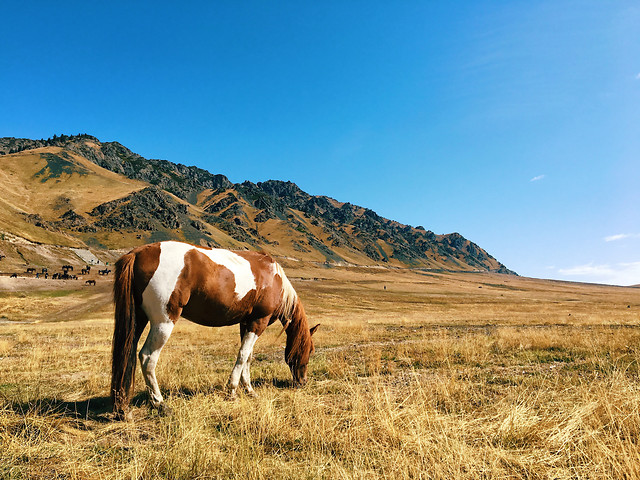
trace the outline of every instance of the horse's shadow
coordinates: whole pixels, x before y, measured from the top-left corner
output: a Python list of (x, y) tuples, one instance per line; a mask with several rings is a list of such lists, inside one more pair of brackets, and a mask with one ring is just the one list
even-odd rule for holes
[[(35, 413), (39, 415), (55, 415), (80, 421), (90, 421), (105, 423), (113, 420), (111, 397), (103, 396), (95, 396), (84, 400), (74, 401), (68, 401), (52, 398), (44, 398), (29, 402), (16, 402), (11, 405), (11, 409), (15, 412), (24, 415), (31, 413)], [(204, 389), (195, 389), (187, 387), (181, 387), (177, 389), (161, 389), (163, 396), (167, 399), (174, 397), (194, 397), (199, 394), (216, 395), (227, 395), (226, 384), (216, 384)], [(253, 386), (257, 388), (268, 386), (272, 386), (278, 389), (288, 389), (293, 388), (292, 381), (275, 378), (257, 378), (252, 381)], [(151, 408), (148, 393), (144, 391), (140, 391), (132, 397), (131, 406)]]
[[(101, 423), (105, 423), (113, 420), (112, 407), (112, 403), (110, 397), (102, 396), (97, 396), (78, 401), (65, 401), (60, 399), (48, 398), (39, 399), (34, 401), (19, 403), (14, 403), (11, 407), (14, 412), (24, 415), (32, 413), (40, 415), (54, 415), (77, 420), (93, 421)], [(140, 407), (147, 404), (148, 396), (146, 392), (140, 392), (133, 397), (131, 401), (131, 405)]]
[(103, 397), (100, 396), (78, 401), (65, 401), (60, 399), (50, 398), (44, 398), (33, 401), (22, 403), (13, 403), (12, 410), (17, 413), (24, 415), (34, 414), (41, 415), (55, 415), (78, 420), (90, 420), (100, 422), (105, 422), (109, 420), (109, 414), (111, 411), (111, 401), (109, 397)]
[(265, 386), (272, 386), (278, 389), (293, 389), (293, 384), (292, 380), (285, 380), (278, 378), (258, 378), (253, 380), (252, 381), (252, 385), (257, 388)]
[[(208, 387), (202, 388), (192, 388), (184, 386), (177, 388), (169, 389), (161, 388), (161, 393), (165, 399), (169, 399), (173, 397), (184, 397), (189, 398), (200, 394), (211, 395), (218, 395), (225, 396), (228, 394), (227, 383), (221, 383), (219, 384), (213, 384)], [(278, 389), (289, 389), (293, 388), (293, 382), (290, 380), (286, 380), (275, 378), (259, 378), (253, 379), (251, 383), (254, 388), (258, 388), (266, 386), (272, 386)], [(140, 402), (143, 403), (148, 398), (145, 393), (140, 393)], [(239, 391), (243, 391), (243, 387), (239, 386)]]

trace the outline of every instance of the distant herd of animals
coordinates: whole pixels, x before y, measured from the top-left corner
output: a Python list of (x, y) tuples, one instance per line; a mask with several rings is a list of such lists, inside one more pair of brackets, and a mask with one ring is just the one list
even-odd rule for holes
[[(74, 267), (70, 264), (66, 264), (61, 266), (61, 272), (57, 272), (50, 275), (47, 267), (43, 267), (39, 270), (33, 267), (28, 267), (24, 273), (24, 275), (32, 276), (36, 278), (40, 278), (58, 280), (78, 280), (79, 276), (71, 273), (69, 273), (74, 271)], [(89, 265), (81, 269), (80, 275), (90, 275), (92, 267)], [(98, 270), (98, 274), (102, 276), (110, 275), (112, 269), (106, 268)], [(92, 279), (88, 279), (84, 283), (89, 286), (96, 286), (96, 280)], [(20, 273), (13, 273), (8, 277), (13, 278), (18, 278)], [(0, 261), (4, 256), (5, 255), (0, 255)]]

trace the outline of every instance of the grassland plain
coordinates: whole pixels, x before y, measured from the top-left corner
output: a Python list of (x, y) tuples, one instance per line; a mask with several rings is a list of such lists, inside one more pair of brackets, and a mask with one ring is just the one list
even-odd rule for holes
[(291, 262), (287, 269), (312, 321), (323, 324), (314, 337), (318, 349), (310, 364), (310, 382), (304, 389), (291, 389), (279, 329), (273, 325), (256, 344), (252, 374), (259, 397), (228, 401), (223, 390), (239, 346), (238, 327), (207, 329), (181, 319), (161, 356), (156, 374), (174, 414), (162, 418), (146, 406), (139, 370), (133, 422), (111, 422), (108, 398), (112, 313), (107, 282), (92, 290), (73, 283), (58, 287), (24, 280), (24, 287), (0, 293), (0, 478), (145, 478), (411, 478), (440, 479), (549, 478), (640, 479), (640, 289), (565, 283), (486, 274), (442, 274), (381, 269), (331, 268)]

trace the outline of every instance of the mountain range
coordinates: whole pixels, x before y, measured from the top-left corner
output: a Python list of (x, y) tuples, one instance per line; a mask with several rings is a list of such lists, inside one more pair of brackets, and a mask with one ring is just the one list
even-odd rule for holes
[(162, 160), (146, 159), (117, 142), (102, 142), (88, 134), (71, 136), (63, 135), (44, 140), (5, 137), (0, 139), (0, 187), (4, 193), (0, 198), (0, 249), (19, 240), (35, 244), (103, 251), (125, 249), (144, 243), (168, 239), (182, 240), (202, 246), (263, 250), (275, 256), (328, 264), (404, 267), (444, 270), (485, 271), (514, 274), (479, 246), (457, 233), (437, 234), (420, 226), (414, 227), (381, 217), (372, 210), (324, 196), (309, 195), (292, 182), (276, 180), (234, 183), (222, 174), (213, 174), (203, 169)]

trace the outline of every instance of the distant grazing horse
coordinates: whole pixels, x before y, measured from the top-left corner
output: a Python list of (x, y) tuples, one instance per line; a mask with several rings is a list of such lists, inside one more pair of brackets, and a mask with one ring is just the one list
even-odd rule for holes
[(265, 253), (205, 248), (172, 241), (167, 241), (138, 247), (122, 257), (116, 262), (114, 286), (115, 322), (113, 339), (111, 396), (116, 417), (121, 419), (126, 413), (134, 383), (137, 344), (146, 325), (150, 321), (149, 333), (139, 355), (142, 370), (152, 405), (162, 411), (164, 407), (163, 399), (155, 377), (155, 368), (161, 351), (180, 315), (198, 324), (212, 327), (240, 324), (241, 346), (228, 383), (231, 397), (235, 397), (237, 388), (241, 380), (250, 395), (255, 395), (250, 380), (250, 366), (254, 344), (267, 326), (279, 319), (287, 335), (285, 359), (290, 368), (295, 386), (305, 385), (307, 378), (307, 365), (314, 348), (312, 337), (318, 325), (310, 329), (303, 306), (280, 265)]
[(31, 273), (35, 273), (36, 271), (36, 269), (34, 268), (27, 268), (26, 271), (26, 273), (30, 274)]
[(98, 270), (99, 275), (108, 275), (111, 271), (110, 269), (106, 268), (102, 270)]
[(86, 280), (85, 284), (90, 286), (91, 285), (95, 286), (96, 284), (96, 280)]
[(16, 278), (18, 277), (17, 273), (14, 273), (10, 275), (10, 278)]

